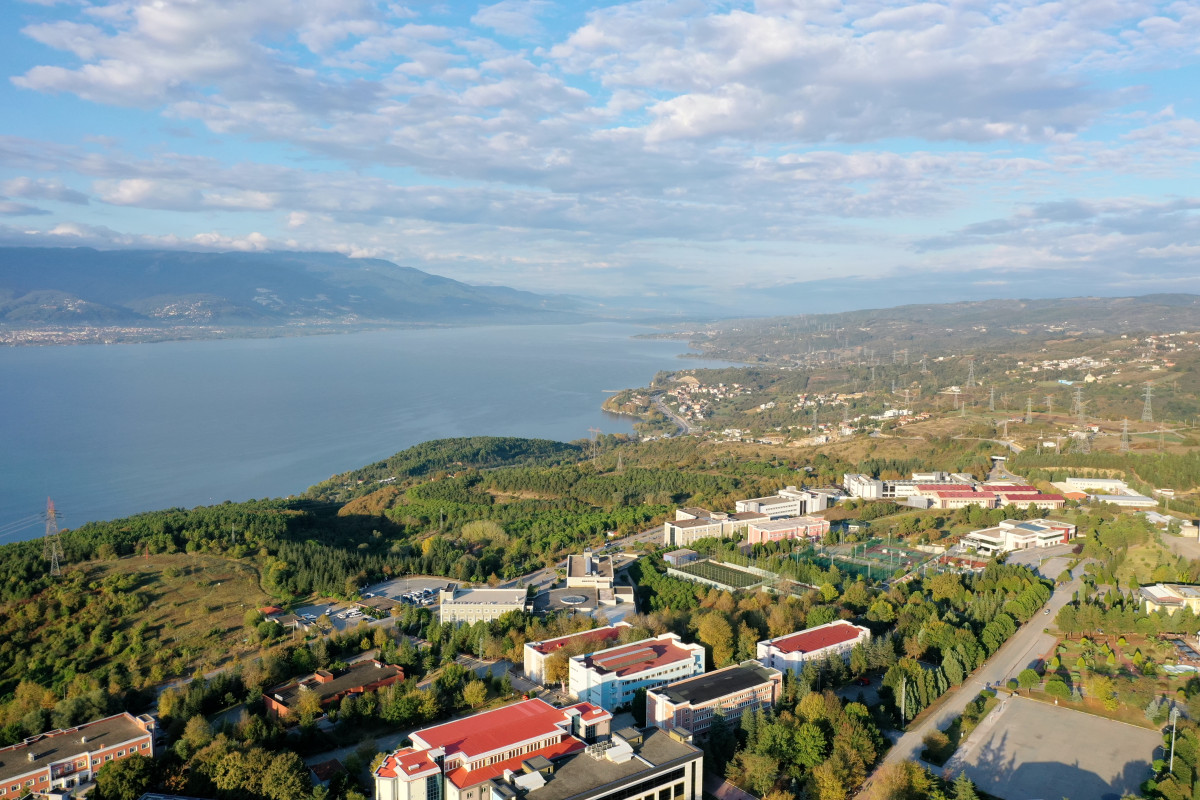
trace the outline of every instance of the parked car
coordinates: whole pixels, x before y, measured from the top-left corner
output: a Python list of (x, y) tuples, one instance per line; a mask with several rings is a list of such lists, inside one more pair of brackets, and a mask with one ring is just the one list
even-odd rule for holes
[(870, 679), (866, 677), (860, 677), (855, 680), (855, 684), (861, 686), (870, 686)]

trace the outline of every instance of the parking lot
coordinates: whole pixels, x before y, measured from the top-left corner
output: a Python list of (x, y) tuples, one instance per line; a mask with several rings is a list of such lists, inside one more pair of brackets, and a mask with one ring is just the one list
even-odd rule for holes
[(361, 590), (362, 597), (369, 595), (385, 597), (399, 601), (404, 594), (432, 590), (433, 594), (428, 596), (436, 597), (436, 592), (455, 583), (442, 577), (430, 576), (407, 576), (393, 579), (366, 587)]
[(1077, 800), (1116, 800), (1128, 794), (1138, 795), (1140, 784), (1151, 775), (1151, 762), (1161, 754), (1161, 733), (1021, 697), (1011, 697), (993, 711), (947, 764), (948, 775), (964, 770), (979, 788), (998, 797), (1014, 800), (1038, 797)]

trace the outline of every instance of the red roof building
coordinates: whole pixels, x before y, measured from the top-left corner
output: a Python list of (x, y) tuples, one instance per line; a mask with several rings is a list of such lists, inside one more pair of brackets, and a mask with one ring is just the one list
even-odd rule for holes
[(569, 690), (572, 696), (609, 710), (615, 710), (631, 703), (638, 689), (648, 689), (703, 673), (705, 669), (705, 652), (702, 645), (682, 642), (678, 635), (667, 633), (659, 636), (590, 654), (572, 657), (569, 663)]
[(835, 654), (847, 660), (855, 644), (864, 643), (870, 640), (870, 630), (845, 620), (837, 620), (810, 629), (759, 642), (757, 646), (757, 660), (766, 667), (798, 674), (806, 662), (824, 660), (831, 654)]
[(508, 771), (521, 772), (523, 762), (540, 757), (552, 761), (583, 750), (589, 742), (608, 737), (611, 731), (612, 714), (586, 702), (559, 709), (539, 699), (532, 699), (417, 731), (411, 735), (412, 746), (390, 753), (375, 771), (376, 797), (424, 797), (424, 782), (415, 788), (415, 782), (445, 774), (446, 800), (491, 800), (486, 784)]
[(524, 645), (524, 672), (526, 677), (546, 686), (546, 658), (565, 647), (574, 654), (581, 652), (594, 651), (618, 641), (620, 632), (631, 625), (623, 621), (612, 625), (536, 642), (529, 642)]

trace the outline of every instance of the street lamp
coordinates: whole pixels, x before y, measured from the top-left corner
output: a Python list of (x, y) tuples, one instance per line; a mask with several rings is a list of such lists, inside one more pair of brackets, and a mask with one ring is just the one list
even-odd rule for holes
[(1172, 726), (1171, 753), (1170, 752), (1169, 772), (1173, 772), (1173, 762), (1175, 742), (1176, 724), (1179, 714), (1178, 706), (1173, 705), (1170, 712), (1170, 719)]

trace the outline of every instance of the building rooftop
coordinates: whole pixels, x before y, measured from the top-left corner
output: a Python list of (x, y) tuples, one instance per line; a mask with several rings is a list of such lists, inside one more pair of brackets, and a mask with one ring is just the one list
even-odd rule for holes
[(865, 629), (844, 620), (838, 620), (818, 627), (790, 634), (766, 642), (782, 653), (807, 653), (856, 639)]
[(703, 704), (724, 696), (750, 689), (771, 682), (773, 676), (781, 676), (779, 670), (768, 668), (756, 661), (750, 660), (734, 666), (679, 681), (651, 691), (668, 697), (672, 702), (679, 703)]
[[(352, 665), (338, 676), (322, 669), (305, 678), (278, 686), (268, 691), (268, 695), (292, 709), (302, 691), (311, 691), (317, 694), (322, 700), (355, 690), (361, 687), (394, 677), (403, 678), (403, 670), (399, 667), (372, 660), (367, 660)], [(323, 682), (317, 678), (331, 678)]]
[(688, 528), (715, 525), (720, 524), (720, 520), (714, 520), (710, 518), (698, 518), (694, 519), (689, 519), (673, 521), (667, 521), (669, 525), (679, 528)]
[(624, 784), (635, 783), (651, 770), (676, 763), (683, 764), (697, 757), (700, 751), (692, 745), (675, 739), (667, 732), (650, 727), (644, 735), (643, 742), (635, 748), (636, 756), (620, 762), (605, 758), (601, 752), (596, 757), (589, 752), (578, 752), (556, 762), (556, 768), (545, 785), (528, 793), (527, 800), (569, 800), (586, 794), (590, 795), (613, 790)]
[(767, 531), (786, 530), (800, 526), (824, 525), (825, 519), (809, 516), (801, 516), (774, 520), (765, 520), (753, 523), (755, 529), (762, 531)]
[(671, 551), (663, 555), (664, 559), (668, 557), (682, 557), (692, 555), (699, 555), (696, 551), (686, 548)]
[[(443, 590), (441, 603), (500, 604), (521, 605), (525, 603), (527, 593), (525, 589), (485, 589), (457, 588), (449, 592)], [(450, 595), (449, 599), (445, 595)]]
[(645, 640), (587, 655), (582, 657), (586, 667), (602, 673), (610, 673), (622, 677), (676, 662), (693, 659), (693, 652), (677, 644), (678, 639), (665, 637)]
[(568, 558), (567, 577), (598, 576), (608, 578), (613, 578), (613, 564), (611, 556), (602, 556), (586, 553), (582, 555), (570, 555)]
[[(0, 783), (56, 762), (72, 759), (79, 755), (146, 736), (147, 732), (131, 714), (123, 713), (68, 729), (53, 731), (29, 738), (21, 743), (0, 749)], [(31, 753), (36, 757), (33, 761), (28, 760)]]
[(592, 629), (538, 642), (529, 643), (529, 646), (537, 652), (546, 655), (552, 653), (573, 642), (596, 643), (614, 641), (619, 638), (621, 627), (629, 627), (629, 623), (619, 623), (620, 627), (615, 625)]
[(567, 718), (563, 711), (539, 699), (535, 698), (421, 730), (411, 735), (412, 740), (428, 749), (440, 747), (445, 749), (446, 755), (459, 754), (471, 758), (515, 743), (563, 731)]

